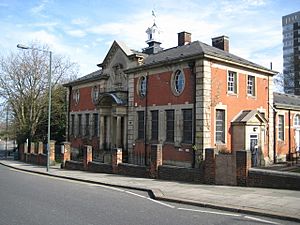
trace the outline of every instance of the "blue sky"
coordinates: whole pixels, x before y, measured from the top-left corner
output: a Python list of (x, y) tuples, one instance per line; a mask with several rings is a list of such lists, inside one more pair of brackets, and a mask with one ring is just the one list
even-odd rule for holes
[(177, 33), (183, 31), (192, 32), (192, 40), (198, 40), (211, 45), (211, 38), (222, 35), (227, 35), (230, 39), (230, 52), (266, 67), (269, 67), (271, 60), (273, 64), (273, 69), (282, 72), (282, 36), (281, 19), (283, 15), (289, 14), (300, 10), (300, 0), (171, 0), (106, 0), (23, 0), (0, 0), (0, 50), (2, 54), (17, 50), (16, 45), (19, 43), (27, 45), (35, 41), (48, 45), (54, 54), (65, 55), (80, 65), (80, 76), (90, 73), (98, 68), (96, 64), (101, 63), (114, 40), (120, 40), (126, 43), (129, 48), (140, 50), (146, 46), (146, 29), (154, 23), (151, 13), (154, 8), (156, 15), (156, 23), (162, 32), (161, 37), (162, 47), (169, 48), (177, 45)]

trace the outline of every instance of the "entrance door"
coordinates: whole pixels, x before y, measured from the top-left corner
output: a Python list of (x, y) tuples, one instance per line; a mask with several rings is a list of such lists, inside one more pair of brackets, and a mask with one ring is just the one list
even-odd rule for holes
[(254, 167), (258, 166), (258, 135), (256, 134), (251, 134), (250, 137), (250, 149), (251, 153), (252, 165)]

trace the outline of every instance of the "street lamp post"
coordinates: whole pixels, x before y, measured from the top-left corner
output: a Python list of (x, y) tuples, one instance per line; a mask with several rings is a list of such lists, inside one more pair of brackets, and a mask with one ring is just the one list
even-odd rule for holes
[(49, 88), (49, 92), (48, 109), (48, 129), (47, 146), (47, 172), (49, 172), (50, 158), (50, 137), (51, 131), (50, 127), (51, 123), (50, 124), (51, 116), (51, 86), (52, 68), (52, 51), (50, 51), (34, 48), (26, 46), (19, 44), (18, 43), (17, 48), (28, 50), (26, 49), (31, 49), (33, 50), (45, 52), (49, 53), (49, 73), (48, 78)]

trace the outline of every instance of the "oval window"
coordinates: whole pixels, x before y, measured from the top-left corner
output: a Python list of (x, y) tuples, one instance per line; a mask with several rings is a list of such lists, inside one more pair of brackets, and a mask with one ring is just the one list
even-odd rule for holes
[(145, 97), (146, 93), (147, 84), (145, 83), (147, 83), (146, 80), (147, 78), (143, 76), (142, 76), (139, 81), (139, 93), (140, 97)]
[(181, 94), (184, 88), (185, 82), (185, 77), (182, 71), (181, 70), (177, 70), (174, 75), (174, 80), (173, 78), (174, 84), (173, 82), (175, 92), (177, 93), (175, 94)]

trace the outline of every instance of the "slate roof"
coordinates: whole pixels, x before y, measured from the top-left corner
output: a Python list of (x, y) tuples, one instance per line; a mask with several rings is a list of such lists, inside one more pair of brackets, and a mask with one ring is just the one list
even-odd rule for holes
[(79, 84), (85, 83), (100, 79), (101, 77), (102, 79), (103, 73), (102, 75), (102, 70), (100, 69), (101, 70), (97, 70), (89, 74), (79, 78), (75, 80), (65, 84), (63, 86), (67, 87), (72, 86)]
[(260, 118), (265, 122), (266, 122), (266, 119), (262, 116), (264, 115), (260, 114), (258, 110), (242, 110), (239, 114), (234, 120), (233, 123), (246, 123), (251, 120), (253, 116), (258, 115), (259, 115)]
[(187, 45), (179, 46), (164, 50), (155, 54), (152, 54), (145, 58), (143, 67), (164, 63), (169, 62), (174, 60), (178, 60), (195, 57), (208, 56), (214, 57), (249, 66), (264, 70), (272, 74), (276, 74), (277, 72), (264, 67), (247, 60), (235, 55), (217, 48), (204, 43), (199, 41), (194, 41)]
[(288, 108), (295, 109), (300, 109), (300, 96), (292, 95), (291, 94), (279, 93), (274, 92), (273, 94), (274, 100), (273, 98), (275, 108), (283, 108), (290, 109)]

